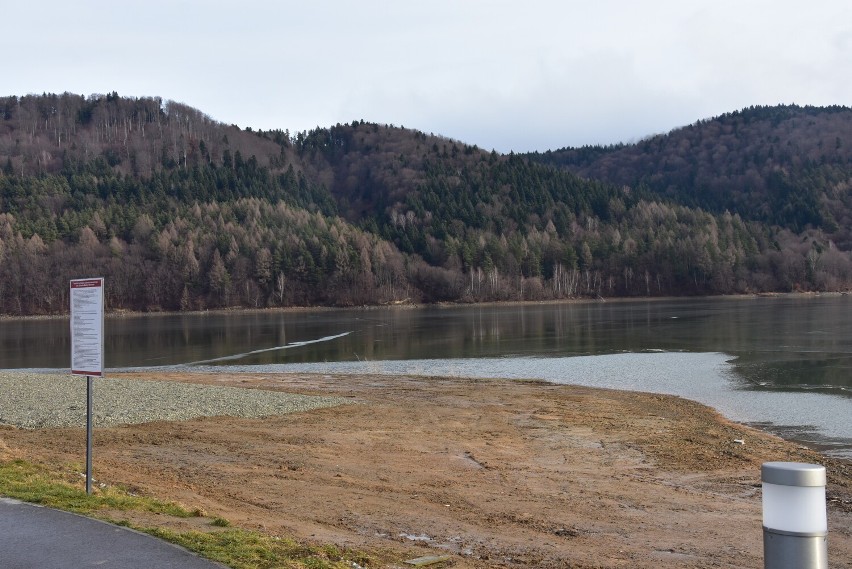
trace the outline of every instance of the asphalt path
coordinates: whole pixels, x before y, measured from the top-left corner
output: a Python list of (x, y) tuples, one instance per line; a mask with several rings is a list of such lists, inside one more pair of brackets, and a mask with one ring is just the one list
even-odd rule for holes
[(126, 528), (74, 514), (0, 497), (0, 569), (63, 569), (95, 567), (103, 569), (225, 569), (224, 565), (206, 560), (182, 548), (151, 536)]

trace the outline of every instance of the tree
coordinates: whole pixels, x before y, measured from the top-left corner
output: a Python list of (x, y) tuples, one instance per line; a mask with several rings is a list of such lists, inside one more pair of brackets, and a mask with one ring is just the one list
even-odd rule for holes
[(214, 250), (208, 275), (209, 287), (214, 303), (220, 306), (227, 305), (230, 288), (230, 277), (218, 249)]
[(279, 272), (276, 277), (275, 294), (279, 306), (283, 306), (284, 304), (285, 295), (286, 291), (285, 287), (286, 283), (286, 279), (283, 272)]
[(257, 251), (255, 262), (255, 277), (260, 285), (265, 288), (271, 284), (272, 276), (272, 255), (268, 248), (264, 247)]

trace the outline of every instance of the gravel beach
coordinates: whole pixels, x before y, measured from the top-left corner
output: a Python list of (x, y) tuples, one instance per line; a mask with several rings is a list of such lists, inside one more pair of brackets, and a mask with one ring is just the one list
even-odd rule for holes
[[(300, 541), (368, 551), (374, 568), (400, 568), (407, 559), (450, 554), (453, 569), (591, 569), (762, 568), (760, 472), (764, 461), (819, 462), (828, 468), (829, 557), (833, 569), (852, 569), (852, 474), (848, 465), (755, 429), (728, 421), (708, 407), (676, 397), (526, 381), (405, 376), (261, 373), (193, 373), (159, 370), (130, 373), (96, 380), (95, 409), (102, 417), (95, 435), (95, 477), (100, 483), (132, 488), (134, 492), (176, 502), (228, 520), (235, 527)], [(0, 372), (2, 422), (24, 424), (48, 423), (66, 414), (81, 422), (85, 411), (85, 378)], [(0, 424), (0, 460), (22, 459), (64, 473), (80, 485), (79, 464), (84, 451), (82, 428), (19, 428)], [(133, 512), (114, 512), (117, 520), (187, 532), (197, 529), (193, 521)], [(193, 415), (197, 418), (105, 426), (106, 420), (147, 421)], [(303, 413), (287, 413), (309, 406), (326, 407)]]
[[(179, 421), (202, 417), (221, 416), (252, 418), (279, 415), (350, 403), (348, 399), (337, 397), (310, 396), (246, 388), (107, 377), (94, 379), (93, 410), (95, 427), (110, 427), (125, 424), (137, 424), (158, 421)], [(86, 426), (86, 381), (84, 377), (53, 373), (17, 372), (0, 372), (0, 423), (27, 429)]]

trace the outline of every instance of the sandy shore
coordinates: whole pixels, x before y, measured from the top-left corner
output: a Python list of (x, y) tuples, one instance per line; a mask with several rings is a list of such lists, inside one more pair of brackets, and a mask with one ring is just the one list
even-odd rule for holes
[[(227, 518), (236, 525), (305, 540), (380, 551), (391, 568), (414, 556), (449, 553), (453, 567), (763, 567), (759, 471), (761, 462), (776, 460), (825, 463), (829, 471), (829, 554), (831, 567), (852, 569), (852, 468), (767, 434), (728, 421), (704, 406), (674, 397), (515, 381), (373, 376), (136, 374), (126, 376), (347, 397), (353, 404), (259, 419), (207, 418), (95, 429), (95, 478), (110, 483), (119, 483)], [(55, 465), (83, 462), (85, 438), (80, 428), (29, 430), (0, 427), (0, 457), (18, 456)]]

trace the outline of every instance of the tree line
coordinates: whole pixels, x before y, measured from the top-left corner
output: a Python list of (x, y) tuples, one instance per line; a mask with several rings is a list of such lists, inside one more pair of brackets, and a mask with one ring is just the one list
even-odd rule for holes
[(47, 314), (67, 311), (68, 280), (93, 275), (106, 277), (109, 309), (155, 310), (197, 310), (206, 308), (329, 305), (343, 306), (407, 302), (512, 300), (538, 300), (583, 297), (642, 296), (805, 290), (846, 290), (852, 280), (850, 256), (818, 238), (783, 232), (774, 234), (729, 214), (719, 216), (680, 206), (641, 201), (626, 210), (614, 201), (609, 223), (593, 216), (575, 219), (564, 237), (550, 221), (542, 231), (497, 233), (487, 228), (470, 228), (441, 240), (428, 240), (430, 261), (415, 252), (404, 252), (392, 242), (336, 217), (261, 198), (242, 198), (229, 203), (181, 204), (174, 202), (157, 216), (141, 212), (125, 234), (110, 226), (108, 209), (96, 208), (73, 240), (46, 241), (35, 231), (26, 238), (13, 214), (0, 214), (0, 312), (7, 314)]

